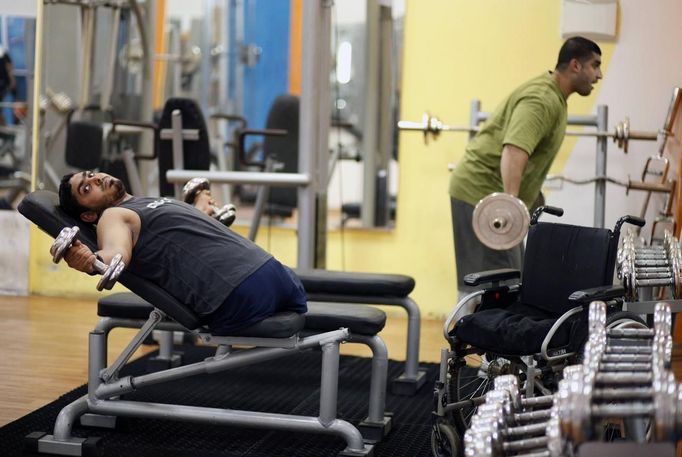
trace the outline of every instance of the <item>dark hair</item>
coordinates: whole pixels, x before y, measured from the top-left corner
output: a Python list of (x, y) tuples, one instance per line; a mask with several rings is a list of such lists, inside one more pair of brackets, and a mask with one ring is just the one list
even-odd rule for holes
[(572, 59), (576, 59), (583, 62), (591, 58), (593, 53), (601, 55), (601, 50), (596, 43), (583, 37), (578, 36), (567, 39), (559, 50), (558, 60), (556, 65), (556, 69), (561, 70), (565, 68)]
[(89, 209), (78, 203), (72, 191), (70, 180), (76, 173), (70, 173), (63, 176), (60, 183), (59, 190), (59, 200), (61, 208), (69, 215), (77, 219), (80, 219), (80, 215)]

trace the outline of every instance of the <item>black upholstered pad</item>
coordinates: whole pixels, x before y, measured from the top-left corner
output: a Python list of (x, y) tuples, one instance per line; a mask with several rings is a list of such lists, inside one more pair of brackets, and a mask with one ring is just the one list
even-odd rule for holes
[(106, 317), (132, 319), (148, 319), (150, 312), (154, 309), (151, 304), (137, 295), (132, 293), (125, 292), (121, 292), (105, 296), (99, 299), (97, 305), (97, 316)]
[[(56, 238), (63, 227), (78, 225), (80, 229), (79, 239), (92, 250), (96, 250), (96, 234), (93, 227), (69, 216), (59, 207), (57, 193), (46, 191), (35, 191), (25, 196), (18, 208), (19, 212), (49, 235)], [(119, 278), (119, 282), (135, 293), (139, 295), (173, 318), (177, 322), (189, 329), (194, 329), (201, 326), (199, 318), (191, 309), (180, 303), (163, 289), (148, 281), (124, 271)]]
[[(304, 327), (305, 319), (302, 315), (292, 312), (280, 312), (252, 326), (230, 334), (229, 336), (242, 336), (268, 338), (287, 338), (297, 333)], [(147, 319), (153, 308), (147, 301), (132, 293), (123, 292), (109, 295), (98, 300), (98, 315), (102, 317), (110, 317), (132, 319)]]
[[(374, 335), (378, 333), (384, 328), (386, 320), (386, 313), (376, 308), (368, 306), (342, 305), (331, 303), (309, 303), (308, 312), (305, 316), (305, 328), (310, 330), (327, 331), (335, 330), (341, 327), (347, 327), (353, 334), (368, 335)], [(102, 317), (111, 317), (133, 319), (146, 319), (153, 308), (147, 301), (134, 294), (125, 292), (112, 294), (98, 299), (98, 315)], [(258, 332), (255, 336), (284, 337), (263, 332), (274, 332), (279, 335), (288, 331), (280, 328), (287, 318), (281, 316), (276, 320), (266, 319), (263, 324), (268, 327), (253, 329), (259, 325), (246, 329), (238, 334), (245, 337), (245, 331)], [(290, 325), (298, 326), (297, 322)]]
[(415, 287), (415, 280), (407, 275), (390, 274), (356, 273), (315, 269), (294, 269), (295, 272), (301, 280), (306, 291), (310, 294), (356, 295), (363, 296), (378, 296), (407, 297)]
[[(481, 311), (465, 316), (458, 321), (453, 330), (454, 334), (462, 341), (478, 348), (499, 354), (518, 355), (526, 355), (540, 353), (543, 340), (556, 321), (558, 317), (540, 309), (518, 303), (514, 303), (507, 308), (498, 308)], [(568, 346), (573, 350), (581, 345), (587, 335), (586, 317), (583, 313), (572, 317), (557, 330), (549, 345), (550, 349)]]
[(329, 331), (344, 327), (349, 329), (353, 335), (354, 334), (373, 336), (380, 332), (385, 326), (386, 318), (385, 312), (376, 308), (369, 306), (346, 305), (331, 303), (309, 303), (306, 315), (306, 321), (305, 328), (309, 330)]

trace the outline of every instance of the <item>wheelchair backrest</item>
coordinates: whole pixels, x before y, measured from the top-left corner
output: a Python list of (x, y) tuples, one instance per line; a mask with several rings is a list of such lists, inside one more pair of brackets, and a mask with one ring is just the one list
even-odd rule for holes
[(575, 291), (612, 284), (618, 240), (611, 230), (554, 223), (539, 222), (530, 226), (527, 239), (524, 263), (522, 274), (521, 302), (554, 313), (560, 314), (571, 308), (567, 298)]

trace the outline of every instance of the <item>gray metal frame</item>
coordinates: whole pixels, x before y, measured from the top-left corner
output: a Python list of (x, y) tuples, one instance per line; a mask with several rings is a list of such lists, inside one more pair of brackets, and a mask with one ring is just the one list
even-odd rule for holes
[[(595, 174), (596, 172), (595, 189), (594, 226), (600, 228), (604, 228), (605, 216), (606, 180), (607, 162), (607, 136), (596, 136), (596, 159)], [(606, 132), (608, 129), (608, 106), (604, 105), (597, 105), (597, 115), (569, 115), (567, 121), (567, 125), (588, 126), (596, 127), (598, 132)], [(473, 129), (470, 133), (470, 138), (472, 138), (478, 125), (488, 119), (490, 113), (480, 111), (481, 104), (479, 100), (472, 100), (470, 110), (470, 121), (469, 126)]]
[(409, 297), (392, 297), (368, 296), (341, 294), (308, 293), (308, 302), (327, 302), (357, 304), (370, 304), (399, 306), (405, 309), (408, 315), (406, 349), (405, 372), (393, 381), (393, 389), (396, 393), (410, 395), (414, 394), (425, 382), (425, 370), (419, 370), (420, 315), (420, 311), (416, 302)]
[[(377, 335), (370, 336), (349, 333), (345, 342), (363, 344), (369, 347), (372, 352), (372, 359), (367, 418), (360, 424), (360, 429), (380, 429), (380, 433), (372, 432), (369, 435), (384, 437), (390, 430), (390, 417), (386, 416), (385, 407), (386, 391), (388, 372), (388, 352), (384, 341)], [(154, 328), (157, 332), (159, 347), (159, 354), (155, 359), (167, 362), (170, 367), (179, 364), (178, 355), (173, 352), (173, 331), (187, 332), (186, 328), (173, 321), (160, 320), (154, 324)], [(256, 343), (261, 347), (295, 348), (297, 343), (297, 337), (285, 340), (279, 339), (264, 339), (224, 337), (215, 338), (208, 334), (198, 334), (206, 343), (215, 344), (219, 339), (223, 345), (252, 344)], [(95, 328), (95, 332), (103, 332), (106, 338), (111, 330), (115, 328), (130, 328), (141, 329), (149, 320), (125, 318), (101, 317)], [(313, 336), (321, 333), (303, 329), (299, 336)], [(85, 420), (81, 419), (81, 423), (85, 425), (93, 425), (94, 421), (89, 414)], [(111, 421), (104, 421), (101, 427), (111, 427)]]
[[(344, 438), (347, 446), (340, 455), (372, 456), (373, 446), (365, 443), (358, 429), (346, 421), (337, 418), (337, 406), (339, 343), (348, 339), (349, 333), (346, 328), (293, 340), (286, 339), (280, 346), (276, 340), (273, 348), (256, 347), (236, 353), (230, 352), (228, 348), (237, 341), (229, 338), (208, 336), (212, 342), (220, 345), (215, 356), (196, 363), (139, 376), (118, 378), (118, 373), (123, 364), (151, 333), (155, 327), (168, 328), (161, 320), (165, 315), (155, 309), (127, 347), (110, 368), (106, 366), (108, 330), (113, 320), (104, 321), (90, 333), (89, 346), (88, 393), (62, 409), (57, 418), (52, 435), (45, 435), (37, 441), (38, 452), (62, 455), (82, 455), (84, 439), (72, 437), (71, 430), (78, 417), (88, 413), (108, 417), (114, 416), (162, 419), (283, 430), (329, 434)], [(323, 351), (320, 390), (320, 411), (318, 417), (304, 416), (131, 401), (116, 399), (121, 395), (150, 386), (199, 374), (213, 373), (287, 356), (302, 350), (318, 347)], [(240, 343), (254, 345), (262, 343), (263, 339), (239, 338)]]

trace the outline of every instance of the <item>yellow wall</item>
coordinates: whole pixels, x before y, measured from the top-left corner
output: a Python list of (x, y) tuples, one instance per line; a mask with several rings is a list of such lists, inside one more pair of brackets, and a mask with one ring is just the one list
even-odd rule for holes
[[(560, 2), (543, 0), (407, 0), (405, 26), (401, 119), (419, 120), (423, 111), (428, 110), (450, 124), (467, 124), (471, 98), (481, 99), (483, 111), (491, 111), (511, 89), (525, 80), (553, 67), (562, 41), (559, 36)], [(456, 300), (455, 274), (448, 191), (448, 164), (458, 161), (465, 147), (466, 134), (445, 134), (437, 141), (425, 146), (419, 133), (402, 133), (400, 137), (400, 176), (396, 230), (346, 231), (343, 237), (335, 230), (328, 235), (328, 269), (341, 269), (342, 248), (344, 252), (346, 270), (408, 274), (414, 277), (417, 285), (413, 296), (421, 308), (423, 315), (441, 317), (449, 312)], [(51, 240), (34, 232), (31, 253), (31, 292), (48, 294), (94, 294), (96, 280), (51, 264), (47, 254)], [(293, 230), (272, 229), (269, 241), (265, 227), (257, 241), (287, 264), (296, 265), (296, 242)], [(586, 99), (573, 95), (569, 100), (569, 114), (592, 114), (596, 93)], [(568, 138), (554, 168), (559, 168), (575, 143)], [(605, 73), (614, 45), (601, 43)]]

